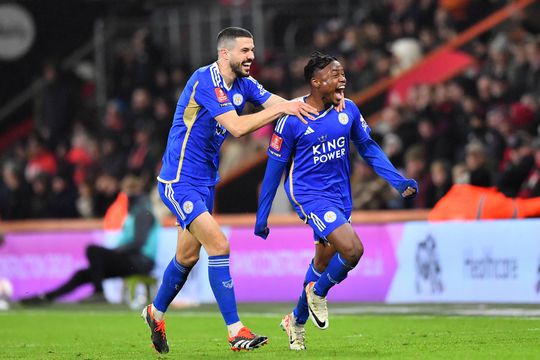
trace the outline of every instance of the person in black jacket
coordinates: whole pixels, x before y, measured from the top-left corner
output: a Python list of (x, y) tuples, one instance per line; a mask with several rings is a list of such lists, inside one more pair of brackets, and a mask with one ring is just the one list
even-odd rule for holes
[(87, 246), (86, 255), (90, 266), (74, 273), (69, 280), (57, 288), (45, 293), (22, 299), (21, 304), (26, 305), (37, 305), (51, 302), (62, 296), (71, 292), (83, 284), (92, 283), (95, 292), (84, 302), (101, 302), (105, 301), (102, 284), (103, 279), (115, 277), (123, 277), (136, 274), (149, 274), (154, 265), (157, 247), (159, 224), (153, 213), (149, 199), (142, 193), (143, 185), (141, 179), (128, 175), (122, 182), (122, 190), (128, 195), (128, 214), (121, 231), (118, 248), (110, 249), (96, 245)]

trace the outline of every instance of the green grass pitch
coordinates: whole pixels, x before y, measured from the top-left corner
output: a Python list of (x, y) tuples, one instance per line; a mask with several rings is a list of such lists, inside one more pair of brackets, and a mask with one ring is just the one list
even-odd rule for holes
[(159, 355), (151, 348), (148, 331), (138, 313), (119, 306), (62, 305), (42, 308), (25, 309), (17, 307), (5, 312), (0, 312), (0, 359), (131, 359), (323, 359), (540, 359), (540, 317), (506, 317), (442, 315), (436, 310), (431, 313), (421, 312), (406, 314), (342, 314), (337, 306), (330, 308), (330, 328), (324, 331), (315, 328), (309, 320), (306, 330), (308, 350), (301, 352), (289, 351), (286, 335), (279, 327), (281, 316), (291, 309), (291, 305), (286, 304), (270, 305), (239, 305), (242, 321), (254, 330), (269, 337), (269, 345), (252, 352), (235, 353), (229, 350), (226, 340), (226, 331), (216, 306), (204, 306), (189, 310), (171, 310), (167, 316), (167, 331), (171, 352), (166, 355)]

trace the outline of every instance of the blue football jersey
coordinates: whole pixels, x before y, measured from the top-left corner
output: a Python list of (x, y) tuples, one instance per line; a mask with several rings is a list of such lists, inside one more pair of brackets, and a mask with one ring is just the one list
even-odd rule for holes
[(218, 169), (219, 165), (219, 150), (227, 135), (227, 130), (215, 120), (216, 116), (234, 110), (239, 114), (243, 111), (246, 101), (258, 106), (266, 102), (271, 95), (253, 77), (236, 78), (231, 88), (227, 87), (218, 69), (217, 62), (207, 66), (199, 68), (188, 81), (178, 101), (172, 125), (169, 134), (166, 149), (162, 159), (162, 166), (158, 179), (161, 183), (175, 183), (181, 180), (204, 186), (213, 186), (219, 181)]
[(369, 138), (370, 129), (357, 107), (351, 100), (346, 99), (346, 107), (342, 112), (338, 112), (332, 107), (319, 114), (315, 120), (309, 120), (306, 125), (295, 116), (283, 116), (277, 123), (268, 150), (268, 154), (271, 158), (285, 162), (290, 162), (284, 185), (285, 190), (291, 201), (300, 206), (305, 202), (320, 198), (324, 198), (340, 206), (351, 207), (350, 182), (350, 161), (349, 157), (350, 141), (353, 140), (361, 142)]

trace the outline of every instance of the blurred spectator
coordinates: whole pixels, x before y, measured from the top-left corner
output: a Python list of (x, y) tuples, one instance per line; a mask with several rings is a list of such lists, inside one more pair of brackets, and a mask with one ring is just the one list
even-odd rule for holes
[(153, 268), (157, 251), (159, 225), (153, 214), (150, 201), (143, 193), (143, 184), (141, 180), (128, 175), (122, 182), (122, 191), (128, 196), (128, 213), (121, 230), (118, 248), (108, 249), (101, 246), (91, 245), (86, 249), (86, 255), (89, 264), (88, 268), (79, 270), (66, 282), (52, 291), (20, 300), (23, 305), (39, 305), (51, 302), (62, 296), (72, 292), (83, 284), (92, 283), (95, 292), (84, 302), (106, 302), (103, 292), (102, 281), (109, 278), (118, 277), (123, 277), (135, 274), (148, 274)]
[(153, 176), (155, 172), (155, 155), (151, 153), (150, 143), (151, 129), (149, 125), (142, 125), (135, 130), (133, 147), (130, 152), (127, 159), (127, 164), (128, 172), (139, 175), (145, 182), (145, 183), (154, 178)]
[(430, 170), (431, 178), (431, 182), (424, 190), (426, 193), (426, 207), (431, 208), (448, 192), (452, 185), (452, 177), (450, 171), (450, 167), (448, 163), (440, 160), (435, 160), (431, 165)]
[(54, 148), (60, 140), (68, 134), (70, 130), (70, 125), (74, 118), (78, 104), (79, 86), (75, 80), (67, 74), (61, 71), (57, 63), (53, 61), (48, 61), (43, 68), (43, 76), (46, 82), (45, 86), (36, 99), (36, 112), (35, 123), (37, 131), (50, 148)]
[[(416, 145), (409, 148), (405, 154), (405, 177), (417, 179), (416, 180), (420, 189), (427, 189), (431, 184), (432, 180), (429, 171), (425, 153), (421, 146)], [(427, 208), (427, 200), (425, 191), (420, 191), (414, 199), (404, 199), (403, 202), (405, 208)]]
[(114, 201), (120, 191), (120, 187), (119, 180), (109, 174), (102, 174), (97, 177), (95, 182), (94, 203), (94, 212), (97, 217), (102, 217), (105, 213), (107, 209)]
[(523, 183), (519, 192), (519, 196), (525, 198), (540, 197), (540, 137), (532, 141), (531, 147), (533, 150), (534, 165), (529, 172), (526, 179)]
[(50, 212), (51, 190), (50, 183), (50, 178), (46, 173), (41, 173), (34, 177), (30, 183), (30, 185), (32, 190), (30, 199), (27, 205), (29, 208), (29, 217), (32, 218), (42, 219), (43, 218), (50, 218), (53, 216)]
[(496, 184), (498, 189), (504, 194), (509, 197), (516, 197), (523, 183), (527, 178), (534, 165), (534, 157), (530, 142), (531, 141), (527, 135), (521, 133), (521, 135), (514, 137), (509, 144), (508, 155), (508, 160), (500, 173)]
[(488, 160), (485, 148), (480, 142), (472, 142), (466, 146), (466, 155), (465, 162), (469, 173), (474, 173), (477, 178), (475, 185), (489, 187), (492, 183), (491, 171), (490, 173), (487, 162)]
[(22, 169), (17, 167), (16, 163), (12, 162), (5, 162), (2, 167), (2, 178), (0, 182), (0, 219), (5, 220), (14, 220), (23, 219), (28, 217), (28, 207), (30, 200), (30, 189), (24, 178)]
[(86, 218), (91, 218), (95, 217), (94, 203), (93, 194), (93, 188), (89, 182), (85, 181), (79, 185), (78, 190), (78, 196), (75, 203), (77, 211), (81, 217)]
[(26, 164), (25, 173), (25, 178), (31, 183), (39, 174), (46, 174), (53, 177), (57, 170), (57, 161), (53, 153), (47, 149), (43, 140), (38, 134), (34, 134), (28, 139), (27, 150), (27, 155), (28, 159)]
[(50, 204), (48, 217), (57, 218), (74, 218), (79, 216), (76, 206), (77, 194), (77, 189), (73, 183), (71, 173), (67, 173), (65, 174), (58, 174), (52, 178)]
[(127, 169), (126, 163), (127, 157), (125, 152), (123, 152), (119, 146), (116, 138), (110, 135), (106, 135), (101, 142), (101, 150), (100, 169), (102, 173), (110, 174), (112, 176), (120, 180), (126, 173)]

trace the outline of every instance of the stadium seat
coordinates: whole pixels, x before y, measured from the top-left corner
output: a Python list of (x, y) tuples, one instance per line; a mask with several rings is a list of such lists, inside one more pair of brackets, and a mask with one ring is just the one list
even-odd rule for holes
[[(125, 292), (124, 290), (125, 297), (124, 301), (132, 308), (138, 309), (139, 307), (144, 305), (151, 301), (154, 289), (157, 284), (157, 280), (153, 277), (149, 275), (134, 275), (123, 278), (124, 284)], [(143, 285), (145, 289), (144, 297), (137, 293), (137, 285)]]

